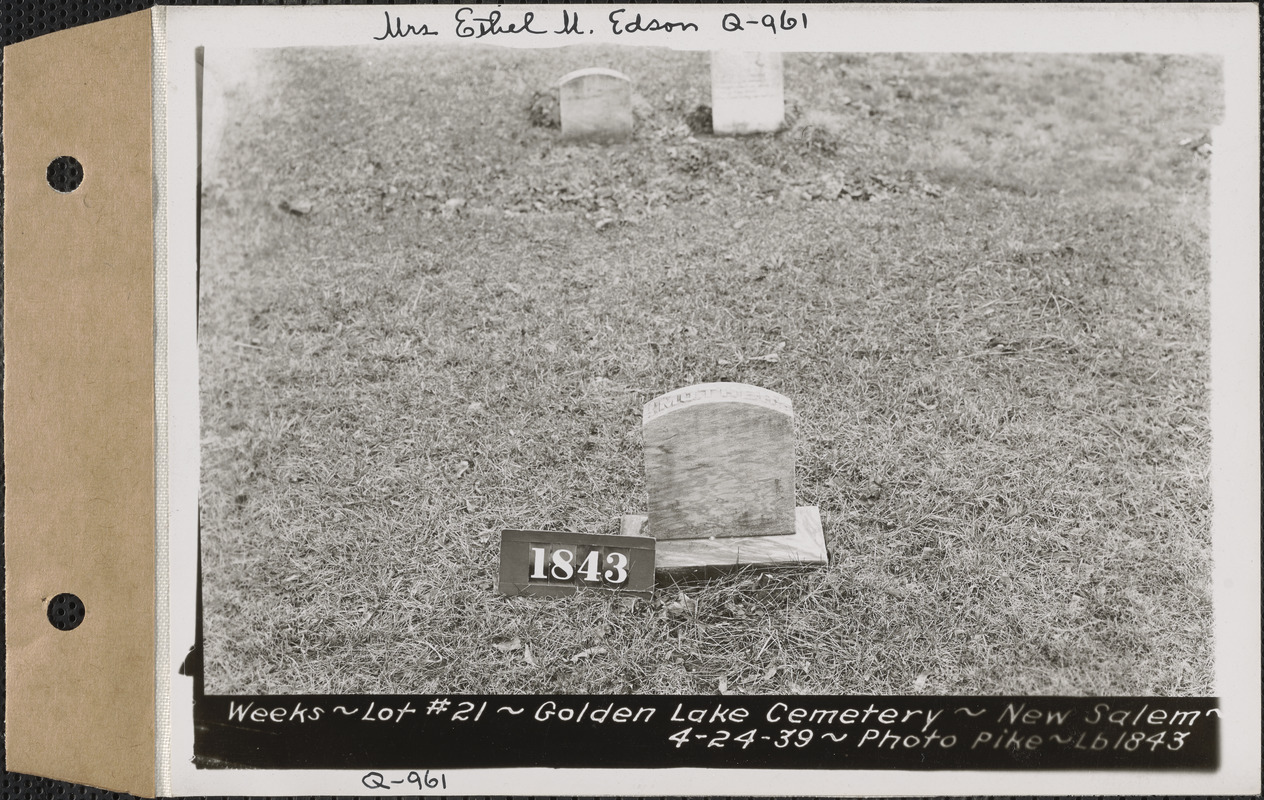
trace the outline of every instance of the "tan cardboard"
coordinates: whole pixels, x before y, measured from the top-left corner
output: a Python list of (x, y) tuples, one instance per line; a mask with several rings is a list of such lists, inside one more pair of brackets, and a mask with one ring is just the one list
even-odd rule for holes
[[(155, 792), (155, 659), (153, 272), (151, 13), (147, 11), (18, 43), (4, 51), (4, 286), (6, 518), (6, 744), (8, 769), (148, 796)], [(46, 603), (62, 591), (78, 595), (86, 606), (83, 624), (71, 631), (56, 630), (47, 619)], [(74, 192), (55, 192), (45, 177), (50, 161), (67, 154), (83, 164), (85, 179)]]

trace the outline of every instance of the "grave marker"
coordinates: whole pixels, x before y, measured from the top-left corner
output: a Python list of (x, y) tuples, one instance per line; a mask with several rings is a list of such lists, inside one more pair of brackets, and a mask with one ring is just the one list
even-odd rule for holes
[(768, 53), (731, 51), (713, 51), (711, 55), (712, 115), (714, 133), (735, 135), (778, 131), (784, 124), (784, 88), (782, 55), (777, 52)]
[(790, 399), (761, 387), (735, 383), (708, 383), (682, 388), (653, 399), (642, 408), (649, 514), (622, 517), (621, 535), (651, 535), (657, 542), (656, 571), (670, 575), (717, 571), (748, 565), (824, 564), (828, 560), (817, 507), (795, 507), (793, 413)]
[(590, 68), (572, 72), (560, 78), (559, 87), (562, 137), (569, 140), (609, 143), (624, 141), (631, 137), (633, 125), (631, 90), (631, 81), (627, 76), (614, 70), (599, 68)]
[(711, 383), (682, 388), (651, 400), (643, 409), (644, 452), (649, 500), (649, 517), (657, 540), (790, 534), (794, 525), (794, 454), (792, 405), (787, 397), (759, 387), (733, 383)]

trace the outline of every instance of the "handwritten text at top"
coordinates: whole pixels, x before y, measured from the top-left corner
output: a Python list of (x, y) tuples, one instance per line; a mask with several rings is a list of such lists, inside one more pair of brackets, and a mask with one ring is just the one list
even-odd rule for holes
[[(546, 11), (511, 11), (463, 6), (454, 11), (451, 32), (459, 39), (482, 39), (548, 35), (584, 36), (596, 34), (598, 26), (616, 36), (632, 36), (645, 33), (695, 33), (709, 30), (737, 34), (747, 33), (774, 34), (807, 29), (808, 17), (806, 12), (793, 13), (783, 10), (761, 13), (717, 13), (711, 23), (666, 18), (667, 14), (656, 10), (654, 14), (622, 8), (611, 9), (599, 22), (600, 13), (589, 10), (558, 9)], [(442, 36), (443, 29), (431, 23), (405, 19), (403, 15), (384, 11), (385, 29), (371, 39), (381, 41), (416, 37)]]

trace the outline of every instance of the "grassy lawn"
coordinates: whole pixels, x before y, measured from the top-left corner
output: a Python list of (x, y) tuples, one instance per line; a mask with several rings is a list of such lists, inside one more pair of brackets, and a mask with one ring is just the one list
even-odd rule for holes
[[(733, 139), (691, 134), (685, 120), (710, 94), (706, 54), (606, 48), (511, 51), (422, 48), (277, 51), (262, 58), (259, 81), (232, 91), (217, 171), (204, 188), (200, 317), (206, 685), (208, 692), (449, 692), (1202, 694), (1212, 692), (1207, 157), (1179, 142), (1205, 134), (1221, 112), (1216, 62), (1156, 56), (1004, 56), (787, 54), (785, 71), (793, 125), (780, 135)], [(646, 509), (640, 427), (641, 404), (672, 388), (705, 381), (746, 381), (786, 394), (796, 404), (797, 502), (820, 507), (832, 562), (821, 569), (745, 574), (659, 590), (651, 602), (592, 592), (558, 599), (505, 598), (494, 591), (502, 527), (617, 533), (619, 515)], [(569, 69), (613, 66), (635, 81), (636, 139), (623, 147), (571, 146), (528, 120), (533, 96)]]

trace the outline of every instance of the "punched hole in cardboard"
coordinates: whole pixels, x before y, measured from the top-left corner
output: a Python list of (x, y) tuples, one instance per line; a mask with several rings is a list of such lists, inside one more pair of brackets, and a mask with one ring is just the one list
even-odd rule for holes
[(61, 193), (71, 193), (80, 186), (84, 177), (84, 171), (82, 165), (73, 156), (60, 156), (52, 160), (47, 169), (46, 175), (49, 185), (55, 190)]
[(51, 625), (61, 631), (68, 631), (77, 628), (83, 621), (86, 615), (85, 606), (78, 596), (70, 593), (62, 593), (55, 596), (49, 603), (47, 609), (47, 615)]

